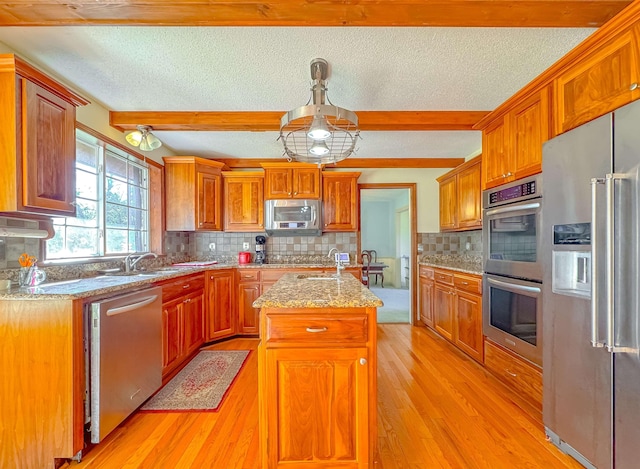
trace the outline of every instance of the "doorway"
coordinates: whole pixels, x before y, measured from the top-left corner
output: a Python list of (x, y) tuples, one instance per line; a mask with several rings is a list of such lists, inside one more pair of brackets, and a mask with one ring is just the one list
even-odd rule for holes
[(360, 229), (357, 238), (359, 255), (358, 262), (362, 261), (362, 250), (373, 250), (378, 264), (384, 264), (381, 275), (370, 274), (370, 289), (386, 304), (378, 309), (378, 322), (414, 324), (416, 307), (415, 299), (416, 239), (416, 183), (374, 183), (372, 184), (359, 184)]

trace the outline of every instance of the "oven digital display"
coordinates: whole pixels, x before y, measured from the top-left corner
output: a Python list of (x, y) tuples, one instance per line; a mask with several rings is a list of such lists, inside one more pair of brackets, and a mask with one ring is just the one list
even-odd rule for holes
[(526, 183), (497, 191), (489, 194), (489, 203), (493, 204), (496, 203), (516, 199), (524, 196), (528, 196), (536, 194), (536, 181), (531, 181)]

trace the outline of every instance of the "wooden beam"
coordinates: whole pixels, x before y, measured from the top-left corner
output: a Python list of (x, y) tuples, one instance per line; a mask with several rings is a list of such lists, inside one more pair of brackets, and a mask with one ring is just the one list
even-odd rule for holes
[[(465, 162), (465, 158), (348, 158), (337, 163), (324, 165), (327, 168), (348, 168), (352, 169), (361, 168), (414, 168), (418, 169), (431, 168), (453, 168)], [(217, 158), (214, 160), (223, 163), (230, 169), (239, 169), (262, 168), (261, 163), (268, 162), (286, 162), (287, 160), (283, 158), (279, 159), (256, 159), (234, 158), (221, 159)]]
[[(174, 111), (110, 111), (110, 125), (120, 131), (135, 130), (137, 125), (148, 125), (158, 131), (278, 131), (280, 127), (280, 119), (286, 111), (248, 111), (226, 112)], [(473, 130), (473, 126), (490, 112), (488, 111), (356, 111), (359, 121), (359, 129), (366, 131), (396, 131), (411, 130), (415, 131), (436, 130)]]
[(38, 1), (14, 0), (0, 5), (0, 26), (111, 25), (226, 26), (429, 26), (452, 27), (599, 27), (632, 1), (630, 0), (532, 0), (522, 1), (500, 0), (271, 0), (216, 1), (194, 0), (153, 1), (149, 0), (118, 0), (98, 3), (94, 0), (58, 0)]

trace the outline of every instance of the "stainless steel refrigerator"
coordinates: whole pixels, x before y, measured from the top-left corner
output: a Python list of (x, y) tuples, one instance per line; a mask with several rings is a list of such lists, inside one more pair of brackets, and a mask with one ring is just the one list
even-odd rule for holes
[(640, 298), (640, 102), (635, 102), (550, 140), (543, 146), (544, 202), (542, 218), (544, 267), (543, 284), (543, 418), (546, 431), (552, 442), (588, 467), (625, 469), (640, 467), (640, 360), (638, 355)]

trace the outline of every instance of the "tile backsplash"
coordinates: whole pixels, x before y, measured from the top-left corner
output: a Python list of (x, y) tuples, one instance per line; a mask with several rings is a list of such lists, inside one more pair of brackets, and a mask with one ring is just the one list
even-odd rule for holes
[[(0, 237), (0, 269), (20, 268), (18, 260), (19, 256), (23, 253), (27, 253), (31, 256), (41, 259), (40, 244), (40, 239), (13, 237)], [(17, 219), (0, 217), (0, 227), (7, 227), (37, 229), (39, 228), (39, 222), (35, 221)]]
[(418, 244), (422, 244), (423, 248), (422, 254), (427, 255), (439, 254), (450, 255), (467, 255), (481, 257), (483, 252), (482, 237), (482, 230), (446, 233), (418, 233)]

